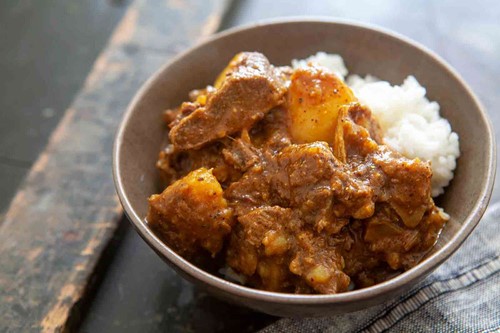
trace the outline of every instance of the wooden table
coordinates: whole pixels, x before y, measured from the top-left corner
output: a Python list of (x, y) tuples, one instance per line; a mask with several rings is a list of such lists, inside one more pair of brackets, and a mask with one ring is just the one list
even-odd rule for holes
[[(10, 327), (21, 318), (33, 320), (33, 327), (52, 331), (62, 327), (78, 328), (83, 332), (173, 332), (235, 332), (252, 332), (277, 319), (219, 302), (180, 278), (159, 259), (120, 216), (120, 211), (113, 193), (110, 170), (91, 170), (88, 180), (80, 178), (75, 184), (86, 184), (83, 194), (71, 191), (71, 184), (60, 180), (60, 175), (50, 174), (48, 167), (61, 167), (68, 172), (82, 165), (109, 167), (112, 133), (134, 89), (164, 61), (184, 48), (201, 34), (210, 32), (217, 27), (223, 9), (217, 1), (203, 2), (203, 9), (200, 1), (167, 1), (168, 5), (137, 0), (129, 6), (110, 43), (102, 53), (84, 87), (53, 136), (48, 148), (38, 161), (7, 214), (0, 233), (0, 262), (1, 266), (0, 293), (2, 300), (0, 312), (8, 314), (0, 319), (0, 327)], [(459, 71), (485, 104), (495, 125), (500, 125), (498, 88), (500, 84), (500, 2), (481, 0), (475, 2), (386, 0), (382, 1), (296, 1), (236, 0), (230, 5), (219, 30), (265, 18), (300, 15), (322, 15), (359, 20), (389, 28), (413, 38), (441, 55)], [(26, 199), (34, 204), (46, 193), (58, 195), (67, 208), (59, 211), (65, 218), (47, 224), (59, 233), (61, 224), (70, 222), (81, 228), (94, 227), (82, 234), (68, 227), (56, 238), (42, 238), (38, 247), (31, 247), (32, 229), (24, 229), (15, 236), (27, 242), (29, 246), (14, 244), (5, 231), (16, 231), (15, 222), (34, 216), (32, 204), (24, 210)], [(48, 273), (37, 280), (32, 277), (40, 266), (32, 263), (42, 259), (58, 268), (54, 259), (63, 260), (62, 269), (67, 279), (59, 282)], [(95, 150), (95, 142), (71, 141), (71, 134), (79, 133), (83, 126), (89, 126), (96, 131), (102, 149)], [(20, 275), (14, 262), (4, 257), (13, 249), (25, 255), (25, 276), (19, 281), (11, 279)], [(85, 247), (65, 256), (58, 256), (61, 239)], [(35, 290), (40, 296), (53, 295), (45, 307), (38, 298), (19, 292), (23, 290)], [(55, 295), (43, 292), (45, 281), (52, 282), (59, 294)], [(49, 220), (55, 212), (42, 210), (37, 213)], [(86, 251), (88, 256), (82, 264), (73, 259)], [(38, 300), (38, 304), (19, 303), (19, 299)], [(77, 149), (77, 153), (68, 155), (63, 146)], [(500, 199), (500, 191), (495, 191), (492, 201)], [(65, 269), (63, 258), (70, 261), (69, 269)], [(44, 177), (58, 185), (56, 190)], [(87, 204), (96, 201), (101, 203), (96, 206)], [(85, 200), (79, 207), (81, 197)]]

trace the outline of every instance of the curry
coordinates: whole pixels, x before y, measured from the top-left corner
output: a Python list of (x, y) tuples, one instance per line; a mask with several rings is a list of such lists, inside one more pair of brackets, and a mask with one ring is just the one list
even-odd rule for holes
[(169, 145), (160, 152), (157, 165), (166, 187), (162, 193), (150, 196), (147, 221), (158, 237), (178, 253), (189, 260), (208, 255), (220, 266), (227, 266), (245, 278), (247, 285), (264, 290), (282, 292), (332, 294), (369, 286), (382, 282), (416, 265), (435, 243), (447, 219), (446, 214), (436, 206), (431, 196), (431, 182), (432, 171), (428, 162), (404, 157), (383, 143), (381, 129), (367, 107), (360, 104), (348, 86), (328, 70), (313, 65), (298, 69), (272, 66), (263, 54), (244, 52), (235, 56), (213, 85), (190, 93), (190, 99), (179, 107), (165, 112), (164, 119), (168, 126)]

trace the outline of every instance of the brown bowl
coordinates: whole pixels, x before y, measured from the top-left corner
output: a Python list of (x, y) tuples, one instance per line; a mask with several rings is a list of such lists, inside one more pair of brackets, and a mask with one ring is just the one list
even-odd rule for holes
[[(490, 199), (495, 176), (496, 152), (492, 127), (481, 104), (458, 74), (439, 57), (411, 40), (391, 32), (357, 23), (326, 20), (287, 20), (269, 22), (231, 30), (218, 34), (180, 55), (160, 69), (144, 85), (133, 99), (120, 125), (114, 146), (113, 169), (117, 192), (127, 215), (137, 231), (159, 256), (184, 277), (220, 298), (271, 314), (283, 316), (318, 316), (359, 310), (398, 296), (423, 279), (456, 251), (478, 223)], [(159, 177), (155, 164), (160, 149), (165, 142), (166, 130), (161, 118), (162, 111), (179, 104), (186, 99), (189, 91), (210, 84), (233, 56), (240, 51), (259, 51), (266, 55), (273, 64), (286, 65), (294, 58), (303, 58), (319, 51), (342, 54), (351, 73), (363, 74), (369, 73), (399, 85), (407, 75), (412, 74), (427, 88), (428, 98), (440, 102), (442, 115), (447, 118), (460, 137), (461, 156), (452, 182), (438, 202), (451, 217), (436, 245), (424, 261), (410, 270), (388, 281), (368, 288), (332, 295), (304, 295), (268, 292), (234, 284), (195, 266), (181, 257), (158, 239), (145, 222), (148, 205), (147, 198), (158, 191)]]

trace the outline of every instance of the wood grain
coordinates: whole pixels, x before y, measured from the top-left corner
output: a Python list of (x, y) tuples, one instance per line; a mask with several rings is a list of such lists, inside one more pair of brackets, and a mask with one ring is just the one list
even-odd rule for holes
[(0, 228), (0, 314), (0, 331), (30, 331), (57, 332), (73, 330), (78, 321), (78, 310), (91, 287), (90, 280), (109, 241), (117, 231), (122, 214), (114, 189), (111, 172), (111, 151), (115, 130), (128, 103), (142, 82), (165, 61), (203, 36), (214, 32), (229, 1), (223, 0), (187, 0), (153, 1), (139, 0), (132, 3), (108, 45), (96, 62), (82, 90), (54, 132), (45, 151), (41, 154), (13, 201)]

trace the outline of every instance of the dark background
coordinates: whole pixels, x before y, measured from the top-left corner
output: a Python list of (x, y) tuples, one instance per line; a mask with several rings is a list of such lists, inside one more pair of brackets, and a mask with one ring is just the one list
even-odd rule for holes
[[(129, 5), (129, 1), (83, 0), (79, 1), (57, 0), (1, 0), (0, 8), (0, 220), (21, 181), (46, 144), (50, 134), (81, 87), (94, 62)], [(221, 29), (279, 16), (316, 15), (354, 19), (383, 26), (405, 34), (437, 52), (456, 68), (476, 92), (489, 111), (494, 123), (500, 124), (500, 117), (498, 113), (500, 78), (500, 22), (500, 5), (498, 0), (463, 1), (387, 0), (374, 1), (364, 0), (336, 1), (234, 0), (225, 17)], [(269, 316), (255, 313), (220, 302), (194, 288), (165, 266), (128, 225), (127, 221), (123, 221), (123, 233), (119, 235), (112, 260), (83, 321), (82, 332), (161, 332), (165, 331), (198, 332), (226, 331), (251, 332), (275, 320)]]
[(39, 1), (35, 0), (1, 0), (0, 5), (0, 183), (0, 214), (5, 212), (18, 186), (46, 144), (49, 136), (81, 87), (96, 58), (107, 42), (110, 35), (126, 9), (127, 1), (84, 0), (80, 1), (54, 0)]

